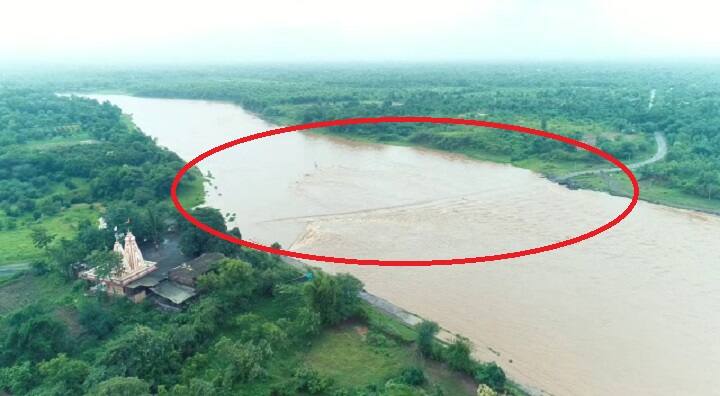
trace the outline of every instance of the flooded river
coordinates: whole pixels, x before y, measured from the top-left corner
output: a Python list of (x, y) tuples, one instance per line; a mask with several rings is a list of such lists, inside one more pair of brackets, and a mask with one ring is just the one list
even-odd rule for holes
[[(600, 236), (560, 250), (505, 262), (445, 267), (402, 268), (343, 266), (313, 263), (329, 271), (348, 271), (363, 280), (367, 290), (473, 340), (478, 358), (497, 361), (514, 380), (554, 395), (708, 395), (720, 390), (720, 217), (641, 203), (628, 219)], [(243, 144), (201, 162), (201, 170), (214, 176), (206, 202), (233, 214), (245, 238), (268, 244), (276, 241), (294, 250), (328, 255), (389, 259), (426, 259), (484, 255), (532, 247), (565, 239), (603, 224), (621, 212), (629, 200), (597, 192), (568, 190), (526, 170), (420, 149), (358, 143), (309, 134), (291, 133)], [(92, 95), (95, 99), (108, 100), (130, 113), (142, 130), (187, 160), (220, 143), (273, 127), (234, 105), (199, 101), (133, 98), (128, 96)]]

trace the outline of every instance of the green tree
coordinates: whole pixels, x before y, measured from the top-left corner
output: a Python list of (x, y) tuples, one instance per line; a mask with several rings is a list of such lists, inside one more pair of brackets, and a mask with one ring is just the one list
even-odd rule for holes
[(706, 196), (708, 200), (712, 198), (715, 193), (720, 190), (720, 174), (716, 171), (704, 171), (700, 176), (698, 182), (700, 187), (700, 191)]
[(64, 354), (60, 354), (56, 357), (46, 362), (41, 362), (38, 366), (38, 370), (43, 379), (43, 383), (42, 387), (46, 389), (48, 393), (55, 395), (66, 395), (70, 396), (77, 395), (82, 393), (82, 385), (90, 370), (90, 366), (84, 361), (69, 358)]
[(99, 250), (103, 251), (110, 250), (115, 239), (114, 238), (113, 231), (109, 229), (100, 229), (89, 220), (84, 220), (79, 223), (78, 226), (77, 240), (82, 243), (87, 251)]
[(222, 337), (212, 348), (211, 355), (215, 358), (217, 363), (223, 367), (222, 371), (221, 382), (223, 387), (229, 388), (238, 383), (243, 383), (252, 381), (265, 375), (264, 363), (272, 354), (272, 350), (267, 342), (262, 341), (258, 343), (250, 342), (234, 342), (226, 337)]
[(257, 281), (255, 271), (251, 265), (243, 261), (232, 259), (223, 259), (217, 265), (217, 270), (209, 273), (199, 279), (198, 284), (199, 290), (212, 294), (224, 307), (235, 308), (246, 306), (249, 299), (255, 291), (257, 287)]
[(0, 391), (6, 391), (16, 395), (25, 394), (29, 392), (37, 383), (37, 377), (32, 365), (29, 361), (23, 361), (25, 362), (13, 366), (0, 368)]
[(444, 350), (444, 357), (449, 366), (455, 370), (471, 373), (476, 365), (475, 361), (471, 357), (472, 346), (468, 338), (460, 336), (456, 336), (452, 343)]
[(37, 305), (31, 305), (9, 316), (5, 321), (6, 330), (3, 348), (0, 354), (0, 361), (11, 362), (25, 360), (36, 362), (50, 358), (67, 349), (67, 328), (65, 324), (53, 318)]
[(97, 300), (85, 299), (78, 305), (78, 318), (81, 325), (91, 334), (99, 338), (104, 338), (114, 329), (118, 321), (112, 309), (105, 309)]
[(83, 244), (76, 240), (69, 240), (65, 238), (61, 238), (47, 248), (53, 265), (59, 273), (63, 275), (66, 279), (70, 280), (75, 278), (75, 270), (76, 266), (83, 258), (87, 256), (88, 252)]
[(303, 307), (298, 310), (296, 316), (290, 323), (290, 328), (289, 335), (299, 339), (305, 339), (317, 335), (321, 331), (322, 320), (320, 315), (316, 312), (308, 307)]
[(423, 370), (419, 367), (409, 367), (402, 370), (400, 375), (399, 380), (404, 383), (409, 385), (416, 386), (420, 386), (426, 383), (427, 379)]
[(132, 377), (113, 377), (99, 384), (86, 394), (89, 396), (150, 396), (150, 385), (146, 382), (138, 378)]
[(309, 304), (320, 316), (322, 323), (328, 325), (335, 325), (357, 313), (360, 300), (358, 294), (362, 289), (362, 283), (351, 275), (343, 274), (332, 276), (319, 272), (312, 282), (308, 283), (305, 287), (305, 292)]
[(479, 383), (488, 385), (495, 390), (500, 391), (504, 388), (506, 381), (506, 376), (503, 370), (494, 362), (482, 363), (476, 367), (474, 377)]
[(435, 344), (435, 337), (440, 329), (437, 323), (430, 321), (424, 321), (416, 325), (417, 336), (416, 341), (419, 350), (425, 357), (436, 357)]
[(144, 218), (144, 222), (146, 226), (146, 232), (149, 240), (158, 248), (163, 239), (163, 235), (166, 227), (164, 213), (159, 205), (154, 208), (147, 207)]
[(96, 250), (87, 255), (86, 261), (91, 267), (95, 269), (95, 274), (101, 279), (106, 279), (121, 272), (122, 270), (122, 258), (120, 254), (114, 251), (108, 250), (102, 251)]
[[(221, 251), (223, 247), (223, 241), (215, 237), (187, 222), (183, 219), (181, 222), (181, 229), (180, 248), (183, 254), (192, 257), (196, 257), (205, 252), (214, 252)], [(193, 209), (191, 213), (196, 219), (212, 228), (221, 232), (226, 232), (227, 230), (224, 218), (219, 210), (212, 208), (203, 207)]]
[(298, 386), (297, 390), (313, 395), (316, 394), (324, 394), (332, 384), (332, 380), (329, 378), (322, 375), (317, 371), (308, 367), (300, 367), (294, 372), (293, 376), (298, 382)]
[(177, 384), (169, 391), (164, 393), (159, 393), (159, 396), (215, 396), (219, 394), (218, 391), (212, 383), (198, 378), (191, 378), (188, 385)]
[(44, 249), (52, 242), (55, 237), (55, 235), (50, 234), (45, 228), (37, 226), (32, 228), (31, 232), (31, 236), (33, 243), (33, 245), (39, 249)]
[(177, 369), (180, 359), (179, 353), (174, 347), (170, 337), (167, 333), (144, 326), (136, 326), (134, 329), (109, 342), (99, 357), (97, 363), (107, 367), (109, 372), (125, 377), (137, 377), (155, 384), (162, 382), (164, 376)]

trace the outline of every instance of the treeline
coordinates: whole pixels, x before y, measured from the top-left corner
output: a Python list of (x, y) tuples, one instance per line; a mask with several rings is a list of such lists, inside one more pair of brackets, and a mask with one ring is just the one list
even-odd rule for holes
[(0, 224), (0, 230), (17, 226), (18, 221), (29, 224), (46, 216), (52, 216), (74, 204), (119, 201), (130, 202), (141, 206), (167, 199), (172, 178), (183, 162), (176, 154), (156, 146), (152, 139), (136, 130), (123, 117), (119, 109), (107, 103), (99, 105), (95, 101), (76, 97), (59, 97), (51, 93), (20, 90), (1, 90), (0, 95), (0, 188), (0, 210), (8, 218), (4, 224)]
[[(601, 64), (567, 65), (552, 64), (498, 65), (417, 65), (364, 67), (356, 66), (276, 68), (223, 68), (207, 74), (186, 70), (160, 76), (151, 71), (138, 72), (129, 88), (136, 95), (229, 100), (279, 123), (299, 123), (319, 120), (388, 115), (420, 115), (473, 118), (521, 124), (575, 137), (582, 137), (588, 133), (600, 136), (594, 144), (623, 160), (638, 159), (638, 155), (650, 156), (655, 147), (651, 134), (660, 131), (668, 137), (670, 144), (668, 158), (640, 172), (641, 181), (667, 187), (688, 194), (710, 199), (718, 198), (720, 191), (720, 70), (712, 65), (605, 65)], [(535, 143), (533, 138), (515, 139), (508, 134), (460, 133), (421, 126), (358, 127), (345, 132), (379, 141), (416, 143), (451, 151), (477, 150), (511, 159), (518, 158), (584, 162), (597, 161), (597, 157), (573, 151), (554, 143)], [(629, 138), (633, 134), (645, 135), (645, 139)], [(612, 138), (604, 137), (599, 131), (611, 132)], [(105, 79), (102, 84), (113, 84)]]
[[(720, 71), (711, 65), (531, 64), (499, 64), (415, 65), (369, 65), (306, 66), (284, 67), (280, 66), (189, 68), (173, 70), (139, 69), (91, 70), (60, 73), (52, 82), (40, 78), (38, 84), (50, 84), (58, 89), (96, 90), (101, 89), (123, 89), (140, 96), (194, 98), (232, 101), (275, 122), (286, 124), (326, 119), (388, 115), (423, 115), (483, 119), (520, 124), (576, 137), (600, 135), (595, 144), (624, 160), (648, 158), (654, 149), (652, 132), (663, 132), (671, 142), (668, 159), (640, 171), (641, 181), (709, 199), (717, 199), (720, 186), (718, 111), (720, 104)], [(445, 150), (480, 151), (512, 161), (517, 158), (565, 161), (592, 164), (598, 158), (552, 143), (536, 143), (525, 136), (522, 143), (504, 133), (462, 133), (438, 129), (429, 132), (426, 126), (357, 128), (349, 132), (378, 141), (420, 144)], [(602, 131), (614, 132), (612, 138), (602, 136)], [(17, 80), (9, 80), (9, 85), (23, 85)], [(654, 101), (650, 100), (652, 89), (655, 93)]]
[(658, 104), (646, 115), (638, 120), (653, 125), (659, 130), (667, 134), (670, 147), (667, 159), (651, 166), (643, 171), (643, 176), (673, 188), (708, 199), (720, 199), (720, 77), (715, 73), (712, 79), (700, 77), (688, 84), (673, 84), (658, 92)]

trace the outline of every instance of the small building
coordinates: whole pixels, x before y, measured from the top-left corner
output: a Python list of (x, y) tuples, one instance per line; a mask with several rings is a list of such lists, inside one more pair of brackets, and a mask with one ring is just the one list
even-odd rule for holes
[(153, 299), (157, 305), (166, 310), (178, 311), (184, 309), (187, 305), (197, 294), (196, 288), (198, 278), (212, 270), (215, 263), (226, 257), (220, 253), (205, 253), (198, 257), (168, 271), (167, 279), (161, 281), (154, 285), (148, 288), (153, 295)]
[(125, 237), (123, 246), (116, 240), (113, 250), (121, 256), (121, 266), (118, 271), (103, 278), (98, 277), (94, 268), (86, 271), (80, 272), (79, 277), (87, 280), (96, 283), (98, 290), (104, 290), (110, 295), (126, 296), (136, 302), (142, 301), (145, 297), (145, 289), (131, 288), (127, 286), (145, 277), (153, 272), (157, 269), (155, 262), (144, 260), (141, 252), (132, 233), (128, 231)]
[(169, 280), (164, 280), (150, 289), (154, 295), (154, 302), (159, 306), (164, 309), (172, 311), (179, 311), (185, 308), (187, 304), (197, 293), (195, 289)]
[(167, 278), (154, 272), (148, 275), (132, 282), (125, 287), (126, 291), (125, 295), (135, 303), (139, 303), (145, 300), (151, 292), (151, 288), (156, 286)]
[(205, 253), (200, 256), (181, 265), (172, 269), (168, 273), (169, 280), (181, 285), (194, 288), (196, 287), (198, 278), (213, 269), (213, 265), (226, 257), (220, 253)]

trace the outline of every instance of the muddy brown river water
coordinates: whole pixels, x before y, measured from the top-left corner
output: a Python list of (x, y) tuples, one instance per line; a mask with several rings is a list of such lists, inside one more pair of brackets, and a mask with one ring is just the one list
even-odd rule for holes
[[(345, 266), (313, 263), (329, 271), (348, 271), (363, 280), (367, 290), (473, 340), (478, 358), (496, 361), (518, 382), (552, 395), (720, 395), (720, 217), (641, 202), (629, 218), (600, 236), (560, 250), (510, 261), (446, 267), (401, 268)], [(474, 256), (527, 248), (561, 240), (599, 226), (621, 212), (629, 200), (597, 192), (568, 190), (530, 171), (422, 149), (359, 143), (310, 134), (290, 133), (244, 144), (209, 158), (199, 166), (214, 177), (207, 196), (208, 204), (234, 214), (245, 238), (268, 244), (276, 241), (294, 250), (328, 255), (391, 259), (422, 259)], [(200, 101), (138, 98), (114, 95), (90, 95), (98, 100), (108, 100), (130, 114), (143, 131), (188, 161), (208, 148), (273, 126), (232, 104)]]

